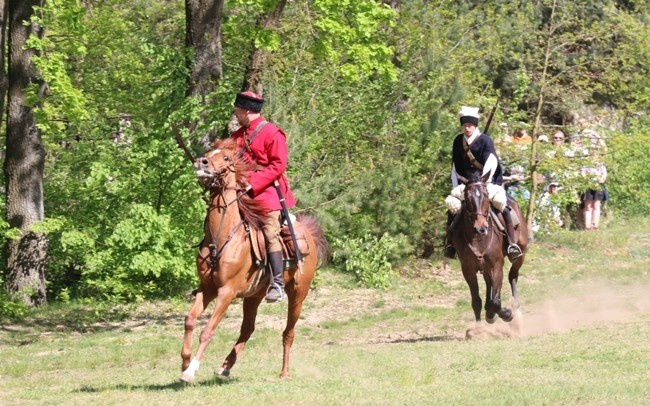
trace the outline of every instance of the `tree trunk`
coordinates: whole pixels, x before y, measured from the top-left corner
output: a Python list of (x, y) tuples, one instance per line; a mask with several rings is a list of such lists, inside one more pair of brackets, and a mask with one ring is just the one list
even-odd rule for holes
[[(186, 97), (200, 97), (202, 105), (206, 105), (210, 102), (206, 97), (216, 90), (223, 75), (222, 64), (222, 45), (221, 41), (222, 29), (222, 14), (225, 0), (185, 0), (186, 22), (186, 39), (185, 43), (188, 53), (186, 64), (188, 71)], [(207, 150), (217, 136), (217, 131), (213, 131), (202, 135), (200, 142)], [(197, 122), (189, 125), (190, 138), (194, 137)]]
[[(269, 54), (268, 52), (257, 47), (252, 43), (249, 62), (245, 69), (241, 90), (244, 91), (252, 91), (262, 96), (264, 95), (264, 86), (262, 78), (262, 74)], [(266, 30), (270, 30), (276, 28), (288, 0), (278, 0), (274, 9), (265, 16), (261, 15), (257, 20), (257, 26)], [(224, 131), (224, 137), (228, 136), (240, 127), (236, 118), (233, 114)]]
[[(5, 103), (8, 87), (8, 82), (7, 73), (5, 68), (6, 54), (5, 56), (6, 44), (7, 20), (7, 9), (8, 3), (4, 0), (0, 0), (0, 121), (2, 121), (5, 110)], [(0, 151), (0, 159), (4, 158), (4, 151)]]
[(537, 209), (536, 205), (537, 199), (537, 193), (540, 175), (537, 170), (538, 166), (537, 147), (537, 137), (538, 129), (541, 128), (541, 122), (542, 110), (545, 102), (547, 87), (549, 84), (549, 79), (547, 76), (551, 58), (551, 51), (554, 29), (554, 21), (556, 2), (554, 1), (552, 6), (545, 46), (543, 67), (539, 80), (538, 78), (539, 94), (535, 115), (534, 124), (532, 132), (533, 141), (531, 147), (530, 163), (531, 173), (531, 186), (529, 202), (526, 218), (528, 229), (528, 241), (534, 241), (533, 223)]
[(7, 201), (7, 220), (10, 226), (19, 230), (21, 235), (16, 239), (7, 240), (7, 257), (5, 286), (8, 292), (18, 295), (27, 305), (40, 305), (46, 303), (45, 276), (45, 263), (47, 252), (47, 238), (44, 234), (31, 231), (29, 227), (44, 219), (43, 186), (44, 160), (45, 154), (39, 130), (31, 107), (26, 104), (26, 91), (28, 86), (40, 83), (32, 59), (35, 54), (34, 49), (25, 49), (26, 42), (31, 34), (42, 35), (42, 28), (33, 23), (24, 25), (31, 20), (34, 6), (42, 6), (44, 0), (8, 0), (9, 31), (8, 62), (8, 95), (5, 177)]
[[(251, 90), (258, 94), (263, 95), (263, 87), (262, 74), (265, 63), (268, 56), (268, 52), (258, 48), (253, 45), (250, 60), (250, 64), (246, 68), (244, 80), (242, 86), (243, 91)], [(260, 22), (258, 25), (265, 30), (269, 30), (276, 28), (284, 8), (286, 6), (287, 0), (279, 0), (273, 10), (265, 17), (260, 17)]]
[(223, 75), (222, 64), (222, 46), (221, 42), (222, 28), (222, 14), (225, 0), (186, 0), (186, 47), (193, 52), (194, 58), (186, 60), (189, 73), (187, 82), (188, 86), (186, 95), (189, 97), (200, 96), (203, 103), (206, 103), (205, 97), (216, 89)]

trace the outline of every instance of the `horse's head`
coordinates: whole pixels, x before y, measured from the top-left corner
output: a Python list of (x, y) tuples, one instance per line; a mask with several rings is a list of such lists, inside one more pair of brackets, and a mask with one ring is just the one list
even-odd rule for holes
[(488, 219), (490, 207), (490, 203), (487, 184), (490, 174), (488, 173), (482, 176), (478, 172), (474, 172), (468, 180), (459, 175), (459, 180), (465, 185), (464, 194), (465, 214), (473, 225), (474, 230), (479, 234), (487, 235), (488, 229)]
[(225, 140), (220, 140), (215, 143), (215, 148), (194, 161), (195, 174), (200, 184), (207, 189), (222, 191), (226, 189), (230, 183), (236, 182), (236, 174), (239, 163), (239, 158), (237, 155), (237, 147), (234, 140), (229, 139)]

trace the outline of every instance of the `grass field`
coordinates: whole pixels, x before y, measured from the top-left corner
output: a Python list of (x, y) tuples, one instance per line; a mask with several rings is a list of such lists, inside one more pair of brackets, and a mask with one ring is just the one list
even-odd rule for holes
[[(256, 331), (228, 379), (213, 375), (238, 335), (240, 302), (234, 304), (217, 330), (192, 387), (178, 382), (184, 316), (190, 305), (184, 300), (112, 308), (71, 305), (42, 308), (23, 322), (0, 324), (0, 405), (193, 405), (197, 404), (338, 405), (461, 405), (478, 403), (492, 405), (650, 405), (650, 220), (641, 220), (613, 223), (598, 232), (564, 231), (541, 237), (531, 246), (519, 281), (523, 316), (513, 326), (502, 322), (474, 330), (473, 339), (465, 339), (466, 331), (474, 325), (468, 292), (455, 260), (445, 269), (440, 261), (414, 261), (405, 266), (389, 291), (356, 288), (348, 276), (322, 269), (303, 311), (292, 353), (291, 379), (278, 379), (281, 366), (281, 337), (286, 306), (262, 304)], [(503, 302), (509, 302), (509, 288), (504, 286)]]

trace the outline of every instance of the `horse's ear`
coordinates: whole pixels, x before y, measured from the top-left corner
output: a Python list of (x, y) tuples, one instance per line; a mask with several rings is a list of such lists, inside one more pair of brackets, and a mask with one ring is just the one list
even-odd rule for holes
[(483, 183), (487, 183), (490, 177), (491, 172), (487, 172), (481, 176), (481, 180)]
[(460, 183), (465, 184), (465, 186), (468, 182), (469, 183), (468, 179), (460, 175), (457, 175), (457, 177)]

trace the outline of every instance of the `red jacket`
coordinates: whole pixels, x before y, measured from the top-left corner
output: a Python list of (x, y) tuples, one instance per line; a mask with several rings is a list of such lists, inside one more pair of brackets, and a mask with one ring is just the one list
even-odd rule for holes
[[(263, 168), (252, 173), (249, 179), (253, 198), (258, 201), (269, 210), (281, 210), (281, 204), (276, 190), (272, 183), (278, 179), (287, 208), (295, 207), (296, 202), (284, 174), (288, 161), (288, 149), (284, 132), (272, 123), (267, 123), (256, 136), (250, 146), (250, 154), (246, 149), (245, 156)], [(250, 123), (249, 127), (241, 127), (230, 136), (236, 141), (239, 148), (244, 148), (244, 139), (248, 140), (259, 123), (263, 120), (261, 116)]]

